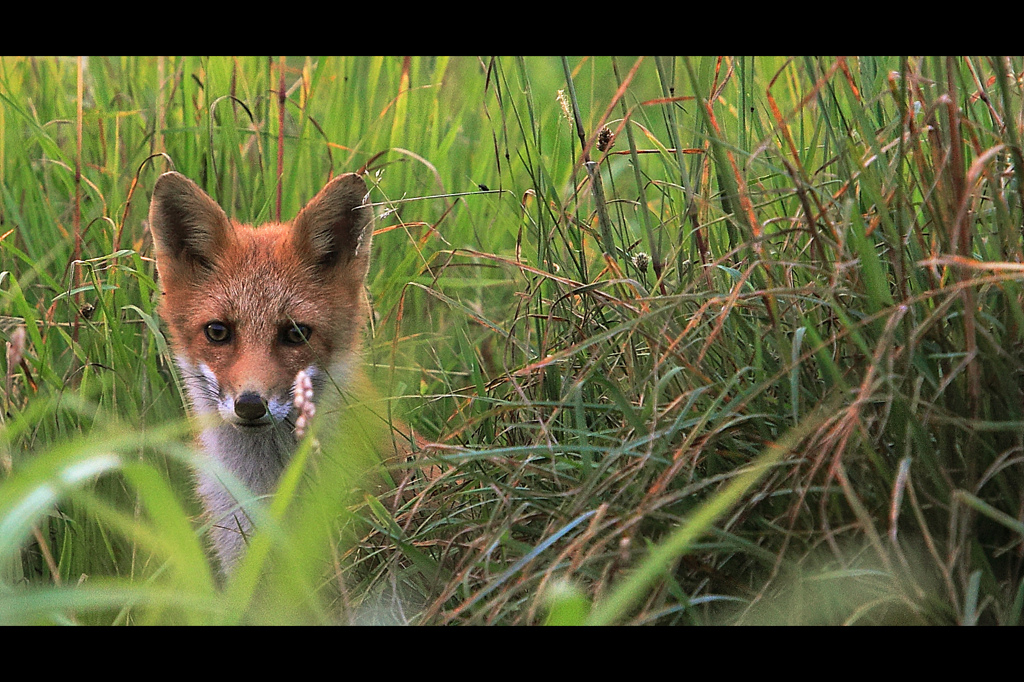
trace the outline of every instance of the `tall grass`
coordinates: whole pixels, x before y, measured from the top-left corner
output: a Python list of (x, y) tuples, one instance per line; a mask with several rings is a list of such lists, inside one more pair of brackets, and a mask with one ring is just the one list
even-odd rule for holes
[[(1022, 213), (1021, 62), (1018, 58), (426, 58), (0, 58), (0, 313), (8, 350), (0, 442), (0, 620), (10, 622), (169, 623), (361, 622), (458, 623), (1020, 623), (1024, 601), (1024, 463), (1021, 342)], [(400, 480), (399, 495), (349, 494), (349, 479), (316, 463), (359, 447), (348, 441), (300, 449), (275, 499), (246, 501), (264, 521), (240, 570), (221, 586), (204, 552), (190, 474), (215, 465), (194, 451), (159, 321), (146, 211), (152, 182), (171, 166), (195, 180), (241, 221), (287, 220), (335, 173), (366, 168), (378, 214), (365, 359), (387, 411), (410, 422), (424, 439), (421, 456), (441, 466), (441, 477)]]

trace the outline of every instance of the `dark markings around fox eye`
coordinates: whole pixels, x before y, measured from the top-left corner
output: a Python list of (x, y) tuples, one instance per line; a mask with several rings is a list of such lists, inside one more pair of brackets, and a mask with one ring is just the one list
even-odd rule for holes
[(208, 340), (213, 343), (220, 344), (227, 343), (231, 338), (231, 331), (227, 325), (218, 321), (214, 321), (207, 324), (204, 328), (204, 332)]
[(312, 330), (308, 325), (300, 324), (292, 324), (281, 327), (280, 336), (281, 342), (287, 345), (300, 345), (309, 341)]

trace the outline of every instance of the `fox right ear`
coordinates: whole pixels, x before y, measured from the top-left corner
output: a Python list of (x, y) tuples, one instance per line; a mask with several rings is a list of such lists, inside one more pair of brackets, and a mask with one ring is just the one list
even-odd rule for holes
[(155, 185), (149, 210), (149, 224), (154, 240), (158, 268), (165, 270), (161, 274), (166, 276), (170, 270), (181, 268), (212, 271), (213, 267), (210, 255), (221, 252), (230, 238), (231, 228), (227, 216), (220, 206), (192, 181), (179, 173), (171, 171), (160, 176)]
[(356, 264), (355, 277), (360, 280), (364, 276), (369, 260), (369, 251), (373, 230), (373, 209), (364, 203), (368, 193), (366, 182), (356, 173), (347, 173), (335, 177), (314, 197), (306, 204), (293, 221), (293, 236), (296, 250), (309, 262), (320, 268), (328, 268), (335, 265)]

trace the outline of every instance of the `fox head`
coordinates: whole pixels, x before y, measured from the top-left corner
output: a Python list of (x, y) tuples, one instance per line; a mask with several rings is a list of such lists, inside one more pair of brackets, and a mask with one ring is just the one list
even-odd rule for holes
[(149, 216), (162, 295), (160, 312), (167, 325), (174, 352), (196, 412), (217, 414), (228, 424), (244, 431), (258, 432), (284, 423), (293, 411), (292, 388), (297, 372), (306, 370), (317, 392), (329, 381), (342, 381), (355, 358), (361, 329), (369, 313), (363, 287), (369, 263), (373, 218), (372, 209), (366, 205), (367, 186), (357, 174), (335, 176), (289, 223), (269, 223), (257, 228), (230, 220), (218, 204), (188, 178), (174, 171), (161, 176), (154, 187)]

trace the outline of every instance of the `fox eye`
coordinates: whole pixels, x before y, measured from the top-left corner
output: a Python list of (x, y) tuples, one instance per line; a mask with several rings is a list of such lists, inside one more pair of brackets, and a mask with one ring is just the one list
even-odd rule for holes
[(293, 324), (282, 328), (280, 334), (281, 342), (287, 345), (300, 345), (308, 342), (308, 341), (313, 330), (307, 325), (301, 324)]
[(214, 321), (207, 324), (204, 328), (204, 332), (208, 340), (212, 343), (221, 344), (228, 342), (231, 337), (231, 332), (227, 325), (221, 322)]

